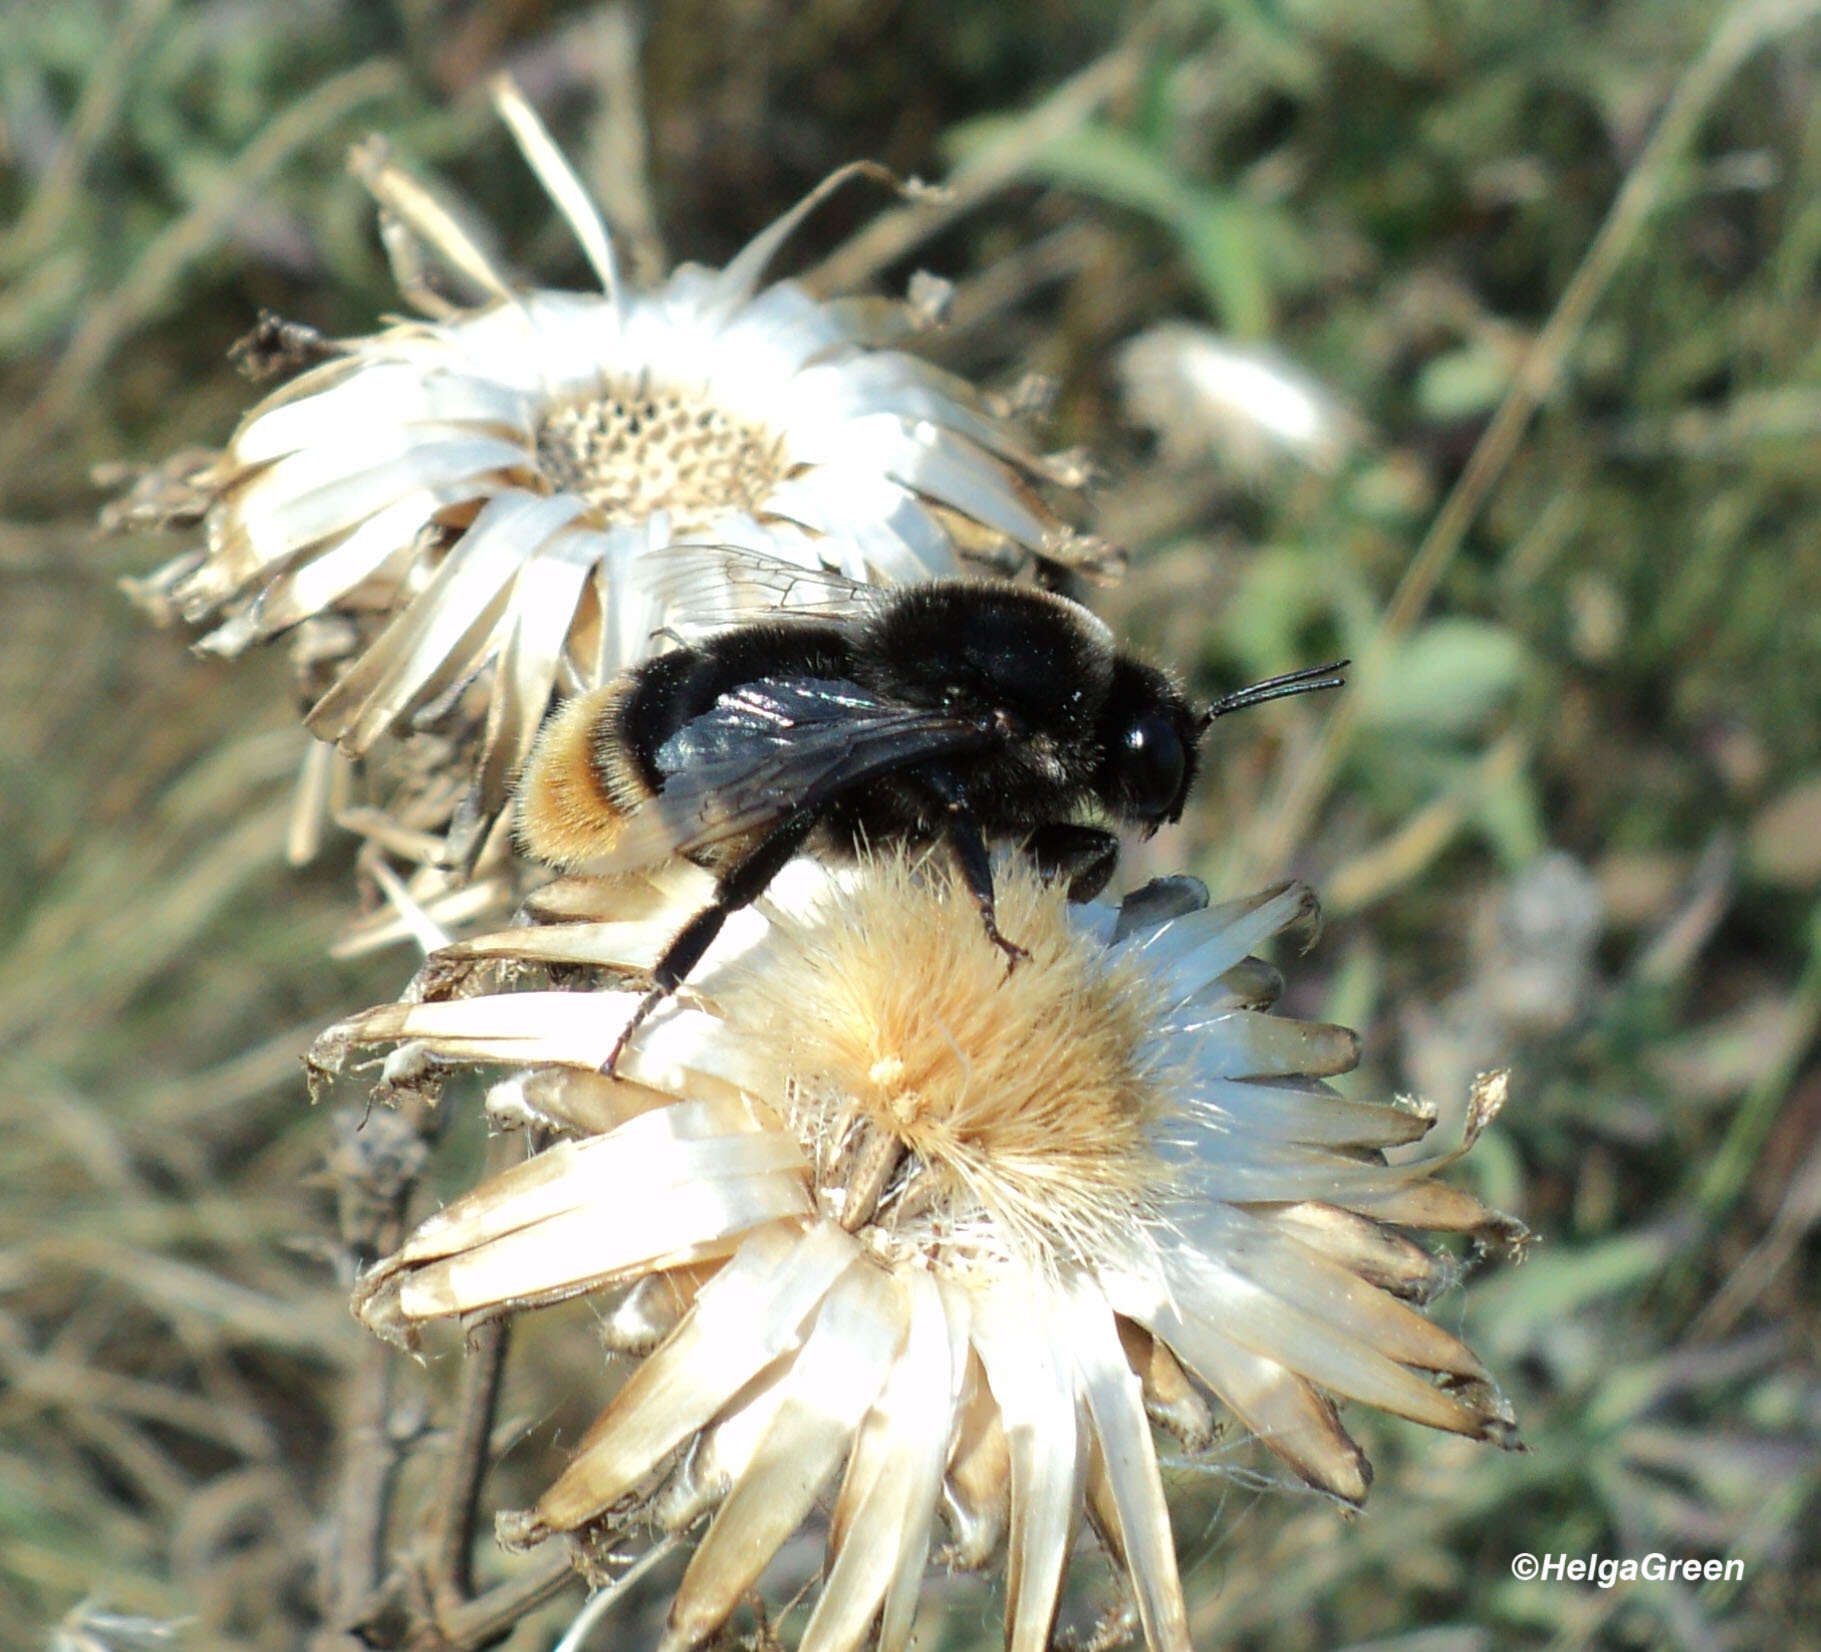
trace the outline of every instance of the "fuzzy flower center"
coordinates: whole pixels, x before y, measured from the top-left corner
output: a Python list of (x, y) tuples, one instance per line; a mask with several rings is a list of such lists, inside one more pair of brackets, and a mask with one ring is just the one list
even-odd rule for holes
[(778, 440), (762, 427), (740, 420), (702, 395), (640, 382), (552, 411), (537, 428), (536, 449), (540, 470), (556, 491), (573, 492), (588, 500), (604, 524), (639, 521), (660, 510), (668, 512), (674, 532), (696, 530), (733, 511), (751, 512), (784, 475)]
[(949, 1249), (958, 1265), (984, 1255), (1016, 1255), (1041, 1266), (1093, 1255), (1155, 1210), (1168, 1190), (1152, 1132), (1171, 1092), (1151, 1055), (1156, 1033), (1138, 974), (1071, 926), (1062, 894), (1012, 863), (1000, 869), (998, 904), (1000, 927), (1031, 954), (1008, 975), (1004, 954), (986, 938), (973, 900), (947, 878), (885, 859), (808, 924), (778, 923), (764, 957), (717, 996), (730, 1019), (780, 1051), (793, 1125), (815, 1165), (825, 1207), (839, 1217), (869, 1174), (880, 1177), (880, 1143), (890, 1148), (890, 1174), (864, 1192), (871, 1214), (862, 1237), (889, 1250), (911, 1244), (927, 1255)]

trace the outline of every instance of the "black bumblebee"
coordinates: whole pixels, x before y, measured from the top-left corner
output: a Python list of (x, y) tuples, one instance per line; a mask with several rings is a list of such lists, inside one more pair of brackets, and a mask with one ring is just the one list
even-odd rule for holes
[(871, 844), (948, 842), (990, 938), (1015, 966), (1024, 951), (998, 932), (987, 840), (1019, 842), (1049, 874), (1067, 877), (1077, 899), (1099, 892), (1116, 864), (1117, 838), (1079, 818), (1086, 814), (1150, 830), (1179, 817), (1196, 771), (1198, 740), (1214, 717), (1274, 698), (1337, 685), (1339, 664), (1301, 671), (1244, 689), (1197, 713), (1164, 674), (1119, 652), (1105, 623), (1069, 599), (1033, 588), (955, 580), (879, 590), (738, 551), (669, 551), (675, 580), (702, 571), (726, 618), (729, 587), (757, 592), (765, 616), (685, 643), (569, 703), (545, 726), (519, 785), (518, 833), (527, 854), (563, 869), (625, 870), (681, 855), (718, 873), (716, 897), (675, 936), (652, 973), (652, 987), (608, 1059), (610, 1072), (638, 1024), (691, 973), (731, 912), (753, 901), (801, 847), (849, 855)]

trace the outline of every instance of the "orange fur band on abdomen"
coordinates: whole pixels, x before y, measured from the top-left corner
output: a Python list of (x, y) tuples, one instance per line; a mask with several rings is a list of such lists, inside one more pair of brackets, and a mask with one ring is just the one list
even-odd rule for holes
[(518, 791), (517, 834), (521, 849), (530, 857), (564, 870), (610, 854), (620, 836), (625, 817), (653, 794), (632, 754), (624, 725), (628, 705), (640, 683), (636, 675), (629, 674), (573, 700), (546, 723), (527, 762)]

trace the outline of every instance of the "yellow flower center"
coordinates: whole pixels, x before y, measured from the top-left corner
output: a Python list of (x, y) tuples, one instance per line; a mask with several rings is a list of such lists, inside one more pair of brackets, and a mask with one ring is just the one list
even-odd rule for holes
[(715, 994), (729, 1018), (778, 1051), (797, 1129), (822, 1173), (840, 1181), (848, 1172), (847, 1121), (858, 1119), (903, 1147), (902, 1165), (938, 1196), (913, 1203), (949, 1224), (983, 1218), (1014, 1248), (1059, 1258), (1092, 1251), (1110, 1230), (1124, 1230), (1165, 1194), (1168, 1174), (1150, 1146), (1150, 1128), (1169, 1107), (1170, 1083), (1144, 1055), (1152, 1025), (1142, 980), (1070, 926), (1062, 894), (1013, 861), (999, 871), (999, 922), (1031, 955), (1008, 975), (1003, 954), (986, 938), (972, 897), (940, 873), (885, 856), (831, 907), (806, 925), (776, 920), (773, 944)]
[(673, 531), (689, 532), (735, 511), (751, 512), (784, 475), (779, 443), (767, 430), (734, 417), (700, 395), (640, 382), (554, 411), (543, 420), (535, 437), (539, 470), (554, 491), (575, 492), (590, 502), (602, 526), (641, 520), (660, 510), (668, 512)]

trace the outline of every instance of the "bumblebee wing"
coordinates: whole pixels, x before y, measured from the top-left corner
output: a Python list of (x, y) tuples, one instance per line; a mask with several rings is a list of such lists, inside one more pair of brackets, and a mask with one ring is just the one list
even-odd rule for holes
[(649, 588), (659, 600), (666, 627), (685, 638), (759, 620), (846, 618), (870, 608), (880, 598), (881, 590), (823, 567), (807, 567), (751, 549), (728, 545), (673, 546), (650, 554)]
[(630, 815), (603, 870), (621, 870), (660, 861), (676, 854), (694, 855), (778, 824), (799, 811), (816, 810), (856, 784), (924, 762), (986, 748), (993, 737), (976, 725), (937, 713), (886, 701), (847, 681), (806, 678), (766, 678), (742, 685), (676, 732), (657, 753), (658, 767), (667, 774), (660, 791)]

